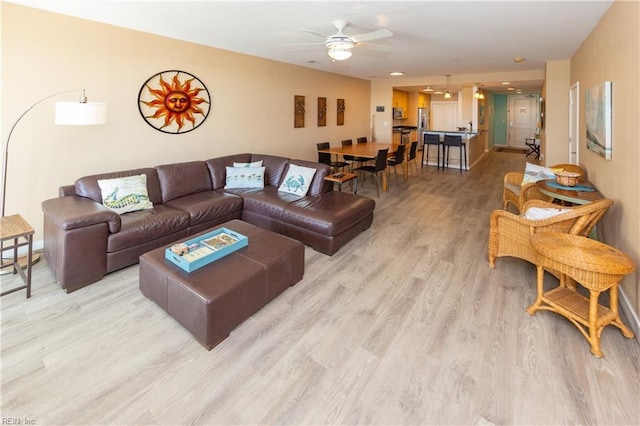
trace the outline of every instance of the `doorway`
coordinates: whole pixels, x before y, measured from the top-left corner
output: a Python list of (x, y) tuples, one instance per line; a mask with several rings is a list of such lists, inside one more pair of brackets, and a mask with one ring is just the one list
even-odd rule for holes
[(571, 86), (569, 94), (569, 102), (570, 106), (569, 119), (570, 119), (569, 126), (569, 164), (579, 164), (579, 116), (578, 112), (579, 104), (579, 82), (577, 82)]
[(512, 95), (508, 96), (508, 117), (509, 121), (508, 142), (509, 147), (526, 149), (525, 139), (534, 137), (537, 132), (539, 111), (538, 110), (538, 95), (529, 94), (527, 95)]

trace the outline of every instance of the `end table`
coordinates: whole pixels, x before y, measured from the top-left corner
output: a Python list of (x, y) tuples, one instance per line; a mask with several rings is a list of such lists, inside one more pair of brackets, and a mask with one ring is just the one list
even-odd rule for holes
[[(31, 295), (31, 280), (33, 256), (33, 239), (34, 231), (30, 224), (20, 215), (16, 214), (0, 218), (0, 248), (4, 253), (4, 250), (13, 250), (13, 260), (6, 262), (2, 259), (2, 269), (7, 268), (12, 268), (12, 273), (20, 275), (25, 285), (4, 291), (0, 295), (3, 296), (26, 288), (26, 296), (28, 299)], [(27, 246), (27, 258), (26, 273), (19, 264), (18, 257), (18, 247)], [(13, 240), (13, 245), (5, 246), (3, 242)], [(23, 237), (25, 241), (20, 241)]]
[[(634, 338), (633, 332), (623, 324), (618, 312), (618, 285), (622, 278), (635, 270), (635, 265), (629, 256), (619, 250), (598, 241), (575, 235), (552, 232), (534, 233), (529, 240), (536, 253), (537, 277), (537, 299), (527, 310), (530, 315), (535, 315), (537, 310), (548, 310), (562, 315), (575, 325), (591, 345), (591, 353), (598, 358), (603, 356), (600, 346), (600, 336), (605, 326), (610, 325), (617, 326), (625, 338)], [(549, 291), (543, 291), (544, 268), (556, 271), (560, 274), (560, 285)], [(589, 298), (585, 297), (578, 293), (568, 279), (572, 279), (589, 290)], [(600, 292), (610, 291), (610, 303), (608, 308), (598, 303)]]
[(354, 196), (357, 195), (357, 174), (348, 172), (342, 173), (336, 173), (325, 176), (324, 180), (334, 183), (337, 183), (340, 193), (342, 190), (342, 184), (352, 180), (354, 181), (354, 190), (353, 192)]

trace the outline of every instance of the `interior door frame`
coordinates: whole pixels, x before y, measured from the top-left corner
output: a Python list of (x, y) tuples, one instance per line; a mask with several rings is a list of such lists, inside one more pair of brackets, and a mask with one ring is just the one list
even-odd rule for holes
[(577, 81), (570, 87), (569, 94), (569, 124), (568, 147), (568, 160), (569, 164), (579, 164), (579, 96), (579, 81)]

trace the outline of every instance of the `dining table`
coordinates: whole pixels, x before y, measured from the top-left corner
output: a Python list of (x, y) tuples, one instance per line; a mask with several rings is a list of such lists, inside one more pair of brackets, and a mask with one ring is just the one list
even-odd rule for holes
[[(360, 157), (375, 160), (376, 157), (379, 150), (384, 149), (388, 149), (388, 156), (392, 157), (395, 153), (399, 144), (375, 142), (366, 142), (368, 143), (363, 143), (344, 146), (337, 146), (318, 150), (318, 152), (333, 154), (337, 156), (349, 156)], [(388, 192), (388, 184), (387, 173), (382, 173), (382, 183), (383, 191)], [(408, 179), (408, 173), (407, 162), (403, 161), (404, 167), (405, 179)]]

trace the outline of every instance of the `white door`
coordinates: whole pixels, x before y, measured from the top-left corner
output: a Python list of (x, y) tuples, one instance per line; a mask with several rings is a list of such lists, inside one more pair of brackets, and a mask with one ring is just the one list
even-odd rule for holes
[(579, 82), (577, 82), (571, 86), (569, 94), (570, 109), (569, 118), (570, 116), (569, 131), (569, 164), (579, 164), (579, 116), (578, 112), (579, 106)]
[(510, 95), (508, 99), (509, 129), (508, 136), (508, 146), (516, 148), (527, 148), (525, 141), (526, 138), (533, 138), (537, 129), (538, 105), (538, 95)]
[(457, 111), (457, 102), (431, 102), (431, 121), (429, 130), (446, 131), (456, 131), (458, 126)]

